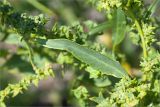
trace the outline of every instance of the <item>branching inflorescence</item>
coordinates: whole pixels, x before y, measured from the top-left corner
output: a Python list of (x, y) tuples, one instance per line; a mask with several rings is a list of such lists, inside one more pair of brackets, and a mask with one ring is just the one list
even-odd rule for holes
[[(112, 11), (117, 8), (121, 8), (126, 14), (126, 18), (127, 17), (131, 18), (132, 22), (128, 25), (132, 27), (130, 28), (136, 29), (138, 33), (139, 36), (140, 34), (141, 43), (138, 43), (142, 46), (143, 50), (143, 59), (141, 62), (142, 72), (144, 73), (141, 79), (132, 79), (134, 80), (128, 79), (123, 79), (116, 85), (114, 90), (110, 97), (100, 102), (99, 105), (100, 107), (109, 106), (120, 106), (124, 107), (129, 106), (135, 106), (137, 105), (142, 106), (147, 105), (145, 101), (150, 99), (150, 104), (152, 107), (155, 103), (159, 101), (160, 94), (160, 90), (159, 89), (160, 85), (157, 85), (160, 83), (159, 79), (160, 63), (159, 57), (159, 53), (154, 50), (152, 46), (153, 43), (156, 42), (155, 35), (155, 28), (152, 23), (150, 19), (150, 16), (144, 18), (143, 15), (145, 11), (141, 11), (146, 9), (143, 8), (143, 4), (142, 0), (101, 0), (97, 1), (96, 7), (97, 5), (98, 10), (109, 12), (107, 11)], [(137, 10), (139, 11), (137, 14)], [(136, 14), (133, 13), (136, 12)], [(148, 21), (145, 20), (147, 19)]]
[[(104, 107), (111, 106), (115, 107), (120, 106), (124, 107), (133, 106), (160, 106), (160, 72), (159, 74), (160, 68), (160, 54), (153, 48), (152, 44), (156, 42), (155, 35), (155, 31), (156, 27), (154, 26), (154, 22), (152, 22), (151, 17), (148, 15), (144, 17), (144, 14), (148, 11), (144, 8), (144, 4), (142, 0), (101, 0), (97, 1), (93, 0), (88, 0), (95, 5), (98, 10), (103, 11), (108, 14), (113, 15), (112, 13), (117, 9), (122, 10), (125, 14), (127, 25), (131, 28), (130, 33), (135, 35), (139, 35), (140, 42), (136, 43), (142, 47), (143, 51), (143, 56), (140, 63), (141, 68), (142, 76), (138, 78), (124, 77), (114, 86), (113, 90), (109, 92), (109, 96), (105, 99), (101, 93), (98, 97), (91, 98), (91, 101), (97, 102), (99, 107)], [(52, 39), (63, 38), (74, 41), (74, 42), (85, 45), (91, 48), (93, 46), (89, 46), (89, 41), (87, 40), (88, 36), (84, 30), (83, 26), (80, 25), (80, 23), (76, 23), (71, 26), (63, 26), (59, 27), (55, 23), (51, 31), (45, 28), (45, 25), (47, 21), (43, 15), (35, 16), (29, 16), (25, 13), (19, 13), (14, 11), (13, 7), (11, 7), (9, 3), (4, 2), (0, 2), (0, 15), (1, 24), (9, 27), (14, 32), (18, 33), (26, 43), (29, 51), (30, 59), (32, 66), (35, 71), (35, 75), (32, 75), (22, 80), (18, 83), (14, 85), (7, 85), (9, 86), (0, 92), (0, 106), (4, 105), (4, 101), (6, 97), (11, 96), (15, 96), (23, 91), (28, 89), (27, 87), (31, 84), (37, 85), (39, 80), (43, 79), (47, 76), (53, 76), (53, 72), (50, 68), (46, 70), (47, 69), (38, 69), (34, 64), (32, 57), (32, 49), (30, 46), (34, 44), (36, 39)], [(87, 67), (85, 71), (89, 70), (90, 75), (94, 78), (103, 78), (100, 72), (93, 69), (89, 67)], [(84, 92), (80, 93), (85, 96), (85, 101), (89, 97), (88, 92), (84, 87), (80, 87), (78, 90), (82, 88)], [(95, 46), (94, 49), (100, 51)], [(79, 94), (78, 98), (81, 98)], [(86, 64), (85, 67), (89, 65)], [(100, 101), (97, 99), (101, 99)]]

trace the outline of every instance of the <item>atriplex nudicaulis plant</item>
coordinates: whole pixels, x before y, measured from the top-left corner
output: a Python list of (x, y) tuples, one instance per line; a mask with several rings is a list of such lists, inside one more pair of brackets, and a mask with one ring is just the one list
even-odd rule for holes
[[(140, 64), (141, 68), (142, 76), (138, 78), (134, 78), (126, 76), (121, 79), (109, 93), (109, 97), (105, 98), (103, 96), (101, 92), (98, 97), (93, 97), (89, 100), (96, 102), (98, 106), (103, 107), (120, 106), (124, 107), (133, 106), (160, 106), (160, 74), (159, 76), (160, 68), (160, 55), (158, 51), (154, 49), (152, 45), (158, 42), (155, 37), (155, 33), (157, 25), (153, 17), (151, 17), (151, 9), (145, 8), (142, 0), (89, 0), (97, 9), (107, 14), (109, 19), (114, 19), (113, 13), (117, 10), (122, 11), (125, 15), (126, 24), (130, 29), (129, 33), (132, 39), (136, 39), (136, 43), (142, 47), (143, 51), (143, 56)], [(73, 41), (82, 45), (84, 45), (95, 50), (100, 50), (103, 55), (104, 53), (102, 50), (101, 46), (99, 47), (96, 45), (91, 46), (90, 43), (91, 43), (88, 39), (88, 34), (84, 32), (83, 28), (78, 22), (72, 26), (66, 26), (58, 27), (57, 24), (54, 25), (52, 30), (46, 30), (45, 26), (46, 20), (43, 15), (35, 16), (28, 16), (24, 13), (15, 12), (8, 2), (4, 1), (5, 2), (0, 2), (0, 13), (1, 27), (7, 27), (7, 32), (14, 32), (18, 33), (25, 42), (29, 52), (30, 61), (34, 70), (35, 70), (35, 74), (25, 78), (18, 83), (13, 85), (8, 85), (4, 90), (0, 91), (0, 106), (5, 106), (4, 102), (6, 97), (13, 96), (13, 97), (25, 90), (27, 90), (27, 87), (31, 84), (37, 84), (39, 80), (40, 80), (47, 76), (53, 75), (52, 69), (48, 68), (42, 69), (37, 68), (34, 63), (32, 59), (32, 51), (31, 46), (35, 44), (35, 39), (50, 39), (65, 38)], [(74, 91), (76, 96), (81, 102), (85, 103), (86, 99), (89, 99), (88, 90), (87, 92), (86, 88), (81, 86)], [(94, 78), (104, 78), (103, 72), (95, 70), (90, 67), (85, 68), (90, 74)], [(75, 59), (71, 56), (69, 56), (70, 59), (74, 59), (66, 63), (70, 63), (74, 64)], [(66, 50), (72, 53), (76, 54), (73, 50), (73, 52), (67, 48)], [(82, 57), (76, 56), (83, 61)], [(63, 48), (60, 45), (59, 48)], [(95, 26), (93, 27), (98, 25), (91, 24)], [(70, 49), (75, 49), (74, 47)], [(79, 92), (79, 94), (75, 93)]]

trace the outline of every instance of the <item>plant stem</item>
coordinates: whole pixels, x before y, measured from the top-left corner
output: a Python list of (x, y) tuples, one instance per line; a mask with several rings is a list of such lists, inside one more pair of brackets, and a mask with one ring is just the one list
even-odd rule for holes
[(136, 20), (135, 19), (135, 24), (139, 33), (142, 43), (143, 53), (145, 59), (147, 56), (147, 51), (144, 37), (144, 32), (143, 32), (141, 27), (138, 21)]
[(127, 5), (129, 8), (131, 1), (131, 0), (128, 0)]
[(29, 56), (29, 60), (32, 66), (34, 71), (36, 72), (34, 73), (38, 73), (38, 69), (35, 64), (34, 65), (33, 58), (32, 49), (30, 47), (28, 42), (24, 40), (26, 44), (27, 50), (28, 48)]
[(54, 16), (57, 20), (57, 15), (50, 9), (49, 8), (38, 1), (36, 0), (25, 0), (36, 8), (42, 11), (43, 12), (48, 14), (49, 15)]
[(141, 39), (143, 51), (143, 55), (145, 59), (146, 58), (148, 53), (147, 54), (147, 49), (145, 41), (145, 37), (144, 39), (145, 36), (141, 26), (139, 22), (136, 18), (131, 10), (127, 8), (126, 11), (128, 15), (131, 15), (129, 16), (133, 19), (131, 20), (134, 20), (134, 24), (135, 22), (136, 27)]

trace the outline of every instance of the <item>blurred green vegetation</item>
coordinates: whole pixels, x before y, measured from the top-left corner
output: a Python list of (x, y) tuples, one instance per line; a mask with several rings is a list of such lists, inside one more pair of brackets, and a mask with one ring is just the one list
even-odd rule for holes
[[(74, 95), (73, 91), (69, 91), (82, 84), (87, 87), (90, 91), (90, 95), (97, 95), (101, 91), (106, 91), (103, 86), (108, 86), (108, 90), (113, 87), (110, 82), (114, 83), (119, 80), (111, 77), (110, 78), (111, 82), (106, 79), (99, 80), (89, 79), (89, 73), (85, 71), (82, 66), (82, 71), (78, 72), (77, 68), (68, 63), (70, 62), (68, 57), (73, 57), (64, 51), (61, 55), (59, 51), (55, 52), (41, 47), (34, 47), (34, 60), (37, 66), (41, 68), (50, 63), (56, 73), (56, 77), (54, 79), (50, 77), (40, 82), (38, 88), (33, 86), (27, 91), (19, 95), (13, 99), (9, 99), (6, 103), (10, 106), (78, 106), (77, 100), (73, 97)], [(31, 15), (45, 14), (48, 19), (46, 27), (48, 29), (52, 29), (53, 24), (57, 23), (61, 25), (70, 25), (77, 21), (80, 21), (80, 23), (87, 20), (91, 20), (96, 23), (100, 23), (106, 21), (107, 17), (104, 13), (100, 13), (84, 0), (39, 0), (36, 2), (33, 0), (9, 0), (9, 1), (17, 11), (24, 12)], [(0, 90), (4, 89), (8, 83), (15, 83), (27, 75), (33, 74), (33, 70), (31, 65), (28, 60), (28, 52), (22, 41), (21, 43), (18, 37), (14, 33), (6, 32), (1, 26), (0, 33)], [(121, 56), (124, 60), (124, 68), (131, 70), (139, 70), (139, 64), (141, 55), (141, 51), (142, 51), (140, 47), (133, 44), (127, 35), (122, 44), (120, 44), (119, 49), (123, 55)], [(109, 50), (111, 45), (112, 45), (110, 36), (113, 36), (108, 29), (105, 34), (98, 37), (96, 37), (98, 40), (102, 39), (105, 45)], [(154, 15), (155, 15), (160, 22), (160, 8), (158, 8)], [(150, 4), (151, 0), (145, 0), (147, 6)], [(160, 47), (155, 44), (155, 49), (156, 47), (160, 51)], [(160, 34), (160, 29), (157, 30), (157, 34)], [(98, 85), (102, 85), (101, 86), (95, 87), (98, 81)], [(106, 42), (109, 43), (111, 44), (106, 44)], [(78, 64), (78, 59), (77, 63), (74, 64)], [(157, 38), (160, 39), (160, 37)]]

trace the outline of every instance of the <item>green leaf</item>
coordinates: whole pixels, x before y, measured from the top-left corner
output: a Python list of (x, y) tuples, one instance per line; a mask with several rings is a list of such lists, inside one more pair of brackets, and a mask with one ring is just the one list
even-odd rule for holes
[(11, 87), (13, 88), (12, 91), (13, 95), (11, 96), (14, 97), (16, 96), (20, 93), (22, 93), (22, 87), (20, 85), (16, 85)]
[(50, 39), (46, 40), (40, 39), (35, 40), (41, 45), (42, 45), (49, 48), (57, 49), (61, 50), (65, 50), (71, 53), (72, 53), (72, 55), (80, 60), (85, 63), (89, 65), (95, 69), (102, 72), (103, 74), (110, 75), (114, 76), (118, 78), (121, 78), (127, 75), (123, 68), (121, 66), (117, 61), (113, 61), (113, 60), (95, 51), (89, 49), (78, 44), (66, 39)]
[(102, 92), (100, 92), (98, 97), (94, 97), (90, 98), (90, 100), (96, 102), (96, 103), (100, 103), (106, 99), (104, 98)]
[(25, 0), (36, 8), (40, 10), (45, 13), (49, 14), (50, 15), (56, 16), (56, 14), (51, 10), (47, 7), (36, 0)]
[(111, 85), (111, 81), (109, 80), (107, 76), (106, 77), (102, 77), (100, 78), (94, 79), (95, 85), (98, 87), (105, 87)]
[(89, 66), (88, 67), (87, 66), (85, 70), (88, 72), (89, 72), (90, 78), (98, 78), (101, 73), (99, 72), (101, 71), (98, 71)]
[(145, 15), (144, 14), (144, 18), (148, 17), (148, 15), (152, 16), (154, 13), (157, 7), (160, 2), (160, 0), (154, 0), (149, 7)]
[(71, 56), (65, 55), (62, 53), (61, 52), (57, 58), (57, 62), (60, 64), (68, 63), (69, 64), (73, 63), (73, 59), (71, 58), (69, 57)]
[(37, 87), (38, 87), (39, 81), (39, 80), (40, 79), (36, 78), (32, 80), (32, 83)]
[(88, 35), (93, 35), (97, 33), (101, 32), (107, 29), (112, 27), (112, 22), (106, 21), (108, 22), (105, 22), (101, 24), (100, 24), (92, 29), (88, 32)]
[(114, 48), (122, 42), (125, 37), (126, 27), (126, 20), (124, 12), (120, 9), (117, 9), (115, 13), (115, 16), (113, 20), (114, 24), (113, 25), (113, 48)]
[(83, 86), (79, 86), (78, 88), (73, 90), (73, 92), (76, 98), (79, 99), (87, 99), (88, 97), (88, 90)]
[(89, 96), (88, 91), (86, 88), (87, 87), (81, 86), (79, 86), (79, 87), (73, 90), (72, 91), (75, 97), (77, 98), (78, 102), (78, 106), (81, 107), (86, 107), (87, 105), (86, 100), (87, 100)]
[(6, 106), (4, 102), (0, 102), (0, 107), (6, 107)]

